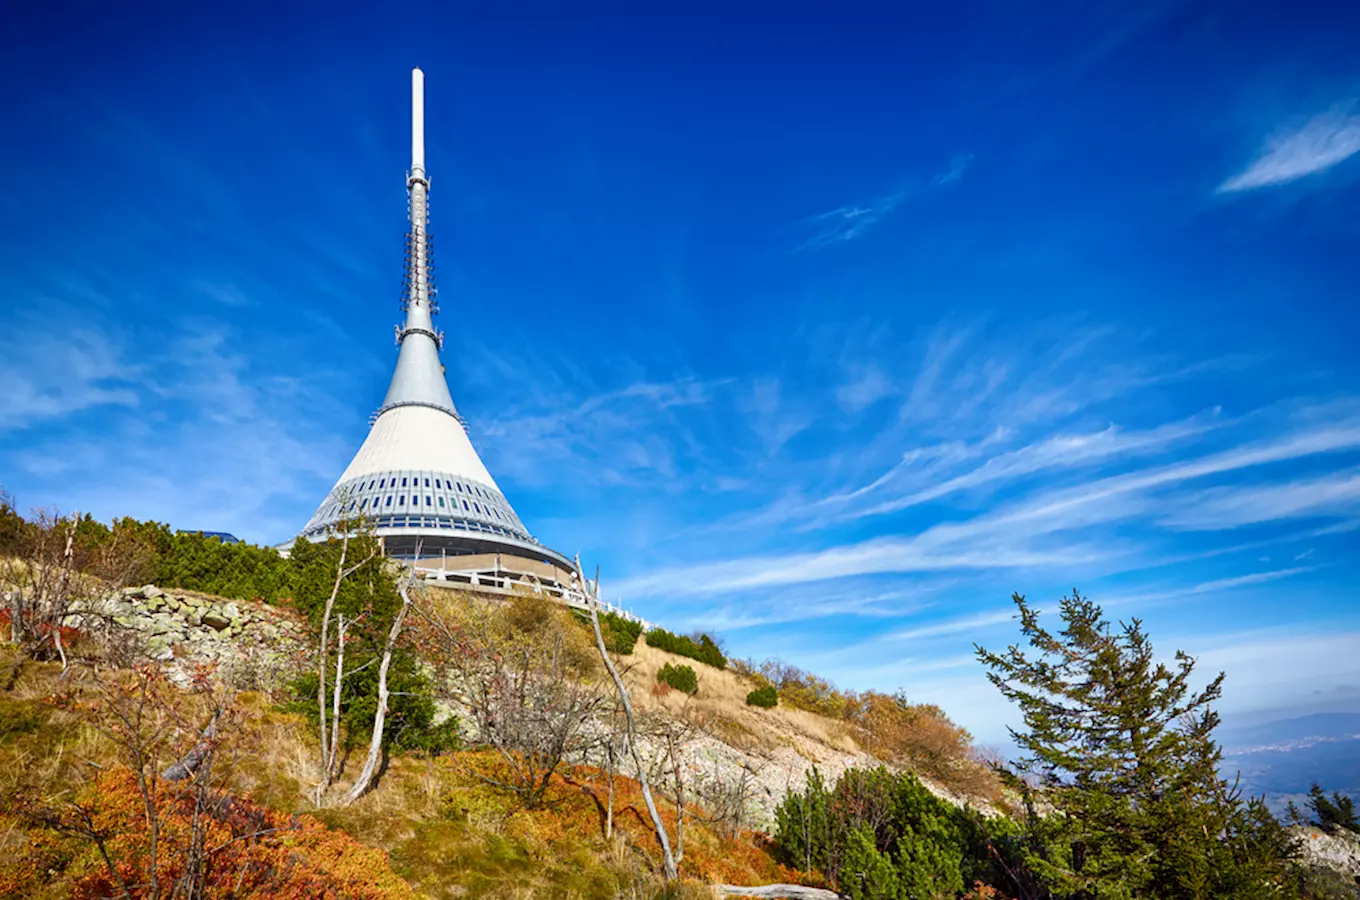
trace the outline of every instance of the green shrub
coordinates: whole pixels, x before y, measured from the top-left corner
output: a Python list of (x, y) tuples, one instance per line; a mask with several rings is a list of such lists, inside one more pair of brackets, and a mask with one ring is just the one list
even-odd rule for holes
[(720, 669), (726, 669), (727, 660), (711, 636), (702, 633), (697, 641), (687, 636), (677, 635), (660, 628), (654, 628), (644, 633), (647, 645), (678, 655), (688, 657)]
[[(459, 719), (449, 717), (437, 723), (433, 689), (428, 676), (421, 670), (419, 660), (408, 651), (399, 650), (392, 657), (388, 678), (391, 694), (383, 743), (386, 749), (416, 751), (431, 757), (459, 748)], [(348, 749), (365, 745), (370, 738), (377, 701), (378, 668), (372, 664), (376, 656), (376, 648), (364, 646), (364, 641), (356, 640), (351, 644), (347, 641), (345, 674), (341, 690), (341, 721), (344, 726), (344, 747)], [(298, 676), (293, 683), (293, 700), (289, 707), (315, 723), (317, 719), (317, 673), (308, 672)]]
[(778, 705), (778, 694), (773, 685), (767, 685), (747, 693), (746, 701), (747, 705), (765, 708), (772, 708)]
[(673, 665), (667, 662), (657, 673), (657, 682), (666, 684), (675, 689), (691, 695), (697, 694), (697, 676), (694, 669), (687, 665)]
[(293, 592), (292, 582), (298, 567), (295, 561), (283, 558), (272, 548), (243, 543), (225, 544), (217, 538), (195, 533), (180, 532), (161, 539), (162, 550), (152, 581), (159, 586), (192, 590), (242, 600), (259, 599), (274, 603)]
[(844, 894), (853, 898), (900, 897), (904, 898), (955, 897), (970, 883), (1014, 887), (1005, 879), (1022, 868), (1011, 838), (1014, 829), (1008, 819), (989, 819), (935, 797), (914, 774), (880, 769), (848, 769), (830, 790), (815, 769), (809, 773), (804, 792), (790, 791), (776, 811), (776, 848), (782, 861), (797, 868), (822, 873)]
[(414, 751), (430, 757), (435, 757), (459, 749), (461, 745), (458, 717), (451, 716), (437, 724), (421, 726), (417, 722), (417, 727), (405, 729), (400, 733), (395, 743), (400, 748)]
[(600, 616), (601, 629), (607, 647), (610, 651), (623, 655), (628, 655), (633, 652), (636, 642), (642, 634), (642, 626), (640, 622), (623, 618), (617, 614), (610, 612)]
[[(627, 619), (615, 613), (607, 612), (599, 614), (601, 635), (608, 650), (619, 655), (629, 655), (633, 652), (636, 642), (642, 633), (642, 626), (639, 622)], [(589, 613), (578, 610), (572, 610), (576, 617), (587, 629), (592, 629)]]

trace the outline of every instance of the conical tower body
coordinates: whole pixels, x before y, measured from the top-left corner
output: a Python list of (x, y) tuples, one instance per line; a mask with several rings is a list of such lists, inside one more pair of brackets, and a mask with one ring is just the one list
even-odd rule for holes
[(405, 320), (397, 335), (399, 354), (390, 386), (363, 445), (299, 536), (313, 541), (334, 533), (339, 523), (360, 517), (381, 537), (387, 554), (407, 559), (441, 560), (443, 567), (528, 572), (542, 579), (566, 581), (573, 566), (564, 556), (539, 544), (526, 529), (478, 455), (455, 408), (440, 359), (443, 337), (433, 326), (437, 312), (428, 227), (428, 180), (424, 162), (423, 73), (418, 68), (412, 72), (412, 165), (407, 179), (410, 227), (406, 248), (406, 274), (403, 298)]

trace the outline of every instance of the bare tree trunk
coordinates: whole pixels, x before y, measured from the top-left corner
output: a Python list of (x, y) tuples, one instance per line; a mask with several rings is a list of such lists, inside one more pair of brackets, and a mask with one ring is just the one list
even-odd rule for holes
[(375, 713), (369, 750), (364, 766), (345, 799), (345, 804), (350, 804), (360, 797), (369, 787), (376, 769), (382, 745), (389, 694), (387, 679), (394, 648), (400, 635), (404, 620), (411, 606), (410, 585), (414, 578), (414, 567), (412, 567), (410, 577), (399, 589), (403, 602), (401, 609), (397, 613), (388, 634), (379, 668), (378, 687), (378, 704)]
[(606, 816), (606, 831), (605, 835), (607, 840), (612, 839), (615, 789), (616, 757), (614, 744), (616, 735), (613, 726), (613, 716), (611, 716), (611, 728), (607, 745), (608, 773), (608, 798)]
[(677, 823), (675, 857), (677, 864), (683, 860), (684, 810), (684, 802), (683, 785), (680, 761), (677, 753), (674, 733), (668, 728), (666, 735), (669, 755), (671, 759), (673, 776), (675, 782)]
[(212, 752), (218, 731), (218, 723), (222, 712), (220, 708), (214, 715), (207, 726), (201, 731), (199, 739), (187, 754), (165, 769), (160, 776), (165, 781), (181, 781), (198, 771)]
[(61, 675), (63, 676), (67, 674), (69, 663), (62, 644), (60, 632), (61, 625), (58, 623), (52, 627), (52, 634), (54, 647), (61, 661)]
[(668, 882), (678, 879), (676, 863), (671, 851), (668, 835), (651, 793), (646, 771), (638, 753), (635, 740), (636, 724), (628, 692), (604, 644), (598, 616), (598, 574), (594, 586), (587, 586), (578, 556), (576, 560), (577, 575), (587, 598), (598, 649), (603, 661), (613, 680), (623, 706), (627, 725), (627, 742), (637, 773), (644, 799), (662, 850), (663, 860), (663, 875)]
[(61, 674), (66, 675), (68, 668), (68, 661), (62, 645), (60, 632), (66, 609), (66, 599), (73, 562), (73, 548), (76, 526), (79, 521), (79, 512), (74, 512), (71, 527), (67, 531), (62, 566), (62, 570), (51, 627), (53, 643), (62, 665)]
[(336, 673), (333, 688), (330, 744), (326, 756), (326, 772), (325, 776), (327, 784), (334, 780), (339, 738), (339, 726), (343, 669), (345, 630), (347, 624), (343, 613), (338, 618)]
[(342, 539), (342, 546), (332, 590), (324, 607), (320, 628), (320, 636), (318, 658), (318, 698), (319, 730), (322, 772), (321, 781), (317, 788), (317, 804), (331, 784), (331, 774), (328, 762), (328, 734), (326, 700), (326, 686), (327, 652), (330, 619), (344, 576), (345, 565), (348, 549), (349, 536), (347, 530)]
[(777, 898), (786, 898), (786, 900), (839, 900), (843, 896), (834, 891), (797, 885), (782, 884), (748, 887), (721, 884), (713, 886), (722, 897)]
[(350, 538), (348, 526), (342, 536), (342, 545), (332, 589), (323, 610), (320, 632), (318, 659), (318, 705), (320, 748), (321, 780), (317, 787), (316, 802), (320, 804), (325, 793), (331, 785), (334, 777), (333, 759), (334, 755), (332, 748), (338, 744), (338, 718), (331, 719), (328, 734), (327, 715), (327, 653), (329, 638), (329, 624), (342, 583), (374, 558), (378, 551), (373, 549), (362, 560), (347, 568), (346, 563)]
[(22, 644), (23, 613), (24, 609), (21, 588), (16, 587), (13, 591), (6, 593), (9, 605), (11, 632), (10, 630), (10, 644), (15, 645)]

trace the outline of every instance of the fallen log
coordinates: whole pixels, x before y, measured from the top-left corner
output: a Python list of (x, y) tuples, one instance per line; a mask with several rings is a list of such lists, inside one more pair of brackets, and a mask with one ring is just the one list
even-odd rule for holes
[(784, 900), (841, 900), (842, 896), (835, 891), (790, 884), (775, 884), (760, 886), (739, 886), (719, 884), (714, 889), (723, 897), (739, 897), (762, 898), (769, 900), (780, 898)]
[(213, 750), (217, 733), (220, 713), (217, 713), (201, 733), (199, 739), (189, 753), (169, 766), (161, 775), (162, 779), (169, 781), (181, 781), (195, 773), (204, 760)]

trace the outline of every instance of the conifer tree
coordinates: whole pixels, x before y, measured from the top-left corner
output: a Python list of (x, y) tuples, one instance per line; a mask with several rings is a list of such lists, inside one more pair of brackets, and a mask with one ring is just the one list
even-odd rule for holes
[(1158, 660), (1139, 619), (1112, 629), (1098, 606), (1074, 592), (1059, 606), (1063, 629), (1055, 635), (1039, 624), (1039, 613), (1020, 595), (1013, 596), (1028, 649), (1013, 644), (1003, 654), (976, 648), (993, 684), (1022, 711), (1024, 728), (1010, 732), (1023, 754), (1011, 779), (1027, 800), (1031, 852), (1026, 862), (1059, 896), (1081, 898), (1136, 898), (1283, 897), (1290, 891), (1290, 842), (1260, 801), (1244, 803), (1239, 792), (1219, 776), (1221, 752), (1212, 737), (1219, 720), (1211, 705), (1221, 697), (1222, 673), (1200, 690), (1191, 687), (1195, 660), (1179, 650), (1170, 664)]
[(1311, 786), (1308, 806), (1313, 814), (1313, 821), (1318, 825), (1325, 828), (1339, 828), (1360, 834), (1360, 821), (1357, 817), (1352, 797), (1334, 791), (1330, 798), (1319, 784), (1315, 782)]

